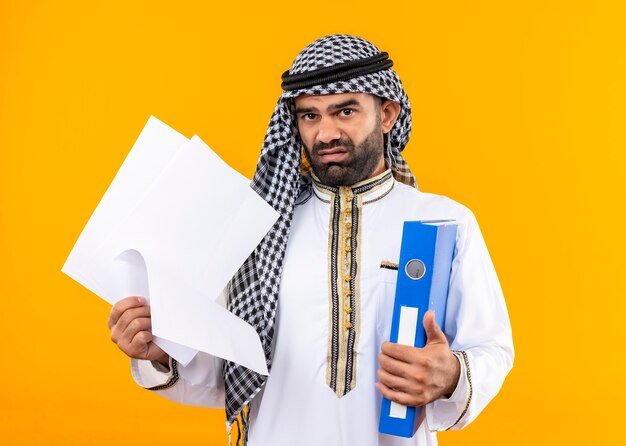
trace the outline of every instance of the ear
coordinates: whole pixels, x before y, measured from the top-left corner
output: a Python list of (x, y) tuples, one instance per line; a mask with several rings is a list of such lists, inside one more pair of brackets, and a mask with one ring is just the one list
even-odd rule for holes
[(401, 110), (401, 106), (396, 102), (388, 99), (383, 101), (381, 105), (381, 118), (382, 120), (381, 125), (383, 133), (388, 133), (391, 129), (395, 123), (399, 115)]

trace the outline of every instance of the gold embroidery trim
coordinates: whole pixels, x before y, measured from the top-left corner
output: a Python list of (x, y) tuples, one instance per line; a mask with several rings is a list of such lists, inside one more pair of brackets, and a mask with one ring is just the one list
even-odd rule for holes
[(361, 214), (363, 203), (363, 198), (360, 194), (357, 198), (357, 210), (358, 214), (357, 219), (358, 224), (357, 231), (355, 235), (356, 239), (356, 252), (354, 258), (356, 262), (356, 272), (354, 282), (355, 289), (354, 310), (355, 315), (354, 342), (352, 349), (352, 374), (350, 382), (350, 389), (354, 389), (356, 385), (357, 355), (360, 330), (360, 317), (361, 313), (360, 302), (360, 286), (361, 244), (362, 223)]
[(382, 268), (394, 270), (398, 270), (398, 263), (395, 263), (390, 261), (383, 260), (380, 264), (380, 268)]
[(473, 386), (471, 374), (470, 365), (467, 353), (464, 351), (453, 351), (453, 355), (454, 353), (465, 368), (465, 377), (461, 379), (466, 379), (469, 387), (465, 403), (464, 408), (459, 416), (453, 424), (445, 430), (450, 430), (460, 422), (467, 413), (473, 396)]
[[(333, 188), (314, 183), (313, 192), (318, 199), (329, 204), (330, 214), (328, 246), (329, 308), (328, 339), (326, 373), (326, 382), (339, 398), (356, 387), (357, 354), (360, 329), (360, 269), (361, 255), (360, 251), (362, 227), (361, 213), (364, 205), (376, 201), (385, 196), (393, 189), (394, 182), (389, 170), (372, 180), (364, 181), (363, 184)], [(364, 200), (365, 196), (371, 197), (371, 193), (382, 191), (380, 195), (369, 201)], [(328, 201), (316, 192), (327, 195)], [(380, 180), (380, 184), (371, 185)]]
[(334, 194), (331, 194), (330, 203), (330, 224), (328, 240), (328, 290), (328, 297), (329, 301), (328, 306), (328, 342), (326, 368), (326, 382), (328, 386), (332, 388), (333, 360), (332, 354), (333, 348), (333, 328), (334, 330), (333, 317), (334, 308), (333, 301), (333, 276), (332, 272), (333, 264), (333, 245), (334, 229), (333, 222), (335, 217)]
[(345, 312), (345, 307), (351, 307), (350, 301), (352, 294), (350, 289), (352, 278), (351, 272), (352, 264), (352, 255), (351, 251), (352, 237), (352, 204), (353, 194), (350, 187), (340, 187), (339, 191), (340, 211), (338, 228), (337, 265), (337, 275), (338, 309), (344, 309), (344, 311), (339, 311), (338, 329), (338, 346), (337, 373), (335, 393), (339, 397), (343, 396), (346, 392), (346, 369), (348, 360), (348, 356), (352, 353), (348, 351), (348, 341), (349, 331), (352, 327), (350, 320), (351, 313)]
[(146, 388), (149, 390), (154, 391), (164, 390), (173, 386), (178, 382), (179, 377), (177, 365), (177, 361), (170, 357), (169, 360), (169, 375), (167, 380), (164, 384)]

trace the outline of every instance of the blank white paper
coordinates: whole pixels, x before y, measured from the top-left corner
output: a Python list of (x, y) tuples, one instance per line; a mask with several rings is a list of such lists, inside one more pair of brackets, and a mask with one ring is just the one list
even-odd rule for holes
[[(191, 354), (180, 351), (172, 352), (158, 344), (185, 365), (198, 350), (235, 362), (263, 374), (268, 374), (261, 344), (255, 329), (231, 313), (216, 299), (233, 275), (276, 221), (278, 214), (249, 187), (249, 180), (227, 166), (197, 135), (190, 140), (170, 134), (173, 130), (152, 117), (85, 228), (62, 270), (111, 303), (127, 295), (146, 295), (150, 300), (153, 321), (152, 330), (162, 343), (168, 341), (187, 348)], [(140, 172), (144, 165), (141, 158), (146, 158), (149, 172)], [(160, 147), (155, 156), (154, 147)]]

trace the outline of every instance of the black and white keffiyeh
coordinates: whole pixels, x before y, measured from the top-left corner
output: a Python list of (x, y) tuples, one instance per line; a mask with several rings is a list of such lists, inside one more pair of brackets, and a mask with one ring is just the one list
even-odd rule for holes
[[(373, 44), (363, 39), (348, 35), (332, 35), (315, 40), (297, 56), (288, 72), (283, 75), (283, 93), (279, 98), (269, 124), (251, 187), (280, 214), (279, 219), (234, 276), (229, 285), (229, 310), (256, 328), (264, 348), (268, 369), (271, 368), (274, 327), (282, 267), (291, 221), (298, 196), (308, 185), (301, 172), (301, 143), (294, 111), (293, 98), (303, 94), (320, 95), (356, 92), (369, 93), (401, 104), (401, 111), (396, 123), (387, 136), (385, 155), (388, 165), (398, 181), (415, 186), (415, 180), (401, 154), (408, 141), (411, 131), (411, 110), (409, 101), (398, 76), (391, 68), (392, 62)], [(267, 378), (235, 363), (227, 362), (224, 369), (226, 396), (225, 404), (228, 430), (245, 407), (260, 390)]]

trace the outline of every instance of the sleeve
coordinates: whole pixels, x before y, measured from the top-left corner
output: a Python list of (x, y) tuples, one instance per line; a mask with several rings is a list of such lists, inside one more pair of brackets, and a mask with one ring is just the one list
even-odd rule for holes
[(451, 429), (458, 430), (472, 422), (498, 392), (513, 364), (514, 353), (511, 328), (508, 314), (502, 291), (485, 243), (475, 218), (470, 211), (466, 210), (465, 214), (459, 221), (455, 252), (452, 268), (445, 322), (445, 332), (451, 347), (460, 363), (461, 371), (458, 384), (450, 398), (443, 398), (426, 405), (426, 419), (428, 427), (432, 432)]
[(183, 366), (170, 358), (169, 367), (151, 361), (131, 359), (131, 370), (133, 377), (137, 384), (162, 396), (172, 401), (188, 405), (212, 408), (224, 408), (223, 360), (200, 351), (187, 366)]

